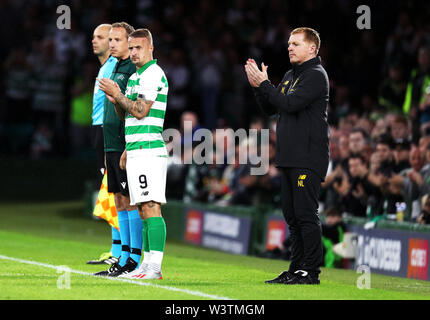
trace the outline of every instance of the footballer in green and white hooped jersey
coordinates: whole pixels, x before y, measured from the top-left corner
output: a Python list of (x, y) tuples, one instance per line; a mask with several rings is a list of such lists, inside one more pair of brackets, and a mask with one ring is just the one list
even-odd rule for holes
[(167, 102), (168, 84), (166, 77), (163, 71), (157, 64), (157, 60), (153, 59), (140, 68), (129, 78), (125, 95), (130, 100), (135, 101), (139, 96), (153, 102), (146, 116), (141, 119), (136, 118), (130, 114), (126, 114), (125, 121), (125, 135), (127, 155), (127, 167), (131, 204), (135, 204), (147, 202), (151, 200), (160, 203), (166, 203), (165, 194), (165, 188), (167, 164), (167, 150), (162, 135)]

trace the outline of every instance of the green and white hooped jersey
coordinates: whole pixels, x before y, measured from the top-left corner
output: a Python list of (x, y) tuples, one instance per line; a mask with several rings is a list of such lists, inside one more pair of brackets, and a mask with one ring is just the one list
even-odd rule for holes
[(156, 64), (157, 60), (154, 59), (145, 64), (135, 73), (129, 78), (125, 94), (128, 99), (136, 101), (140, 95), (145, 97), (145, 100), (154, 101), (146, 117), (140, 120), (128, 113), (126, 114), (125, 125), (125, 129), (126, 151), (140, 150), (155, 156), (167, 156), (167, 152), (164, 141), (162, 137), (163, 127), (167, 101), (168, 87), (167, 79), (162, 69)]

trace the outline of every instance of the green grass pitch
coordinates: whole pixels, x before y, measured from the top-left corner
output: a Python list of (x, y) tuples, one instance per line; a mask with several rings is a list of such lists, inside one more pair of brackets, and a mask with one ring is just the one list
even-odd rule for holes
[[(320, 286), (301, 286), (267, 285), (264, 281), (274, 277), (287, 267), (287, 262), (246, 256), (234, 255), (170, 241), (167, 242), (163, 264), (163, 280), (151, 280), (153, 281), (109, 279), (92, 277), (92, 273), (107, 269), (108, 266), (86, 265), (86, 261), (97, 257), (110, 247), (110, 228), (106, 222), (90, 219), (81, 215), (82, 207), (81, 202), (63, 202), (59, 203), (40, 203), (18, 204), (4, 203), (0, 205), (0, 300), (7, 300), (197, 300), (203, 299), (210, 300), (226, 299), (241, 300), (405, 300), (430, 299), (430, 282), (371, 274), (371, 289), (357, 289), (356, 282), (360, 275), (353, 270), (322, 269)], [(58, 266), (65, 266), (68, 271), (61, 270)]]

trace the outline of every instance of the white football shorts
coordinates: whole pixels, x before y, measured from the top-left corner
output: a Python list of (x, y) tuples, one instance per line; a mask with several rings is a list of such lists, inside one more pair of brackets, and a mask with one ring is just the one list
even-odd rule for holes
[(150, 201), (154, 201), (162, 204), (166, 203), (165, 191), (166, 187), (167, 169), (167, 157), (163, 157), (145, 154), (145, 152), (140, 152), (136, 150), (138, 152), (127, 152), (127, 159), (126, 166), (127, 178), (129, 186), (130, 204), (133, 205)]

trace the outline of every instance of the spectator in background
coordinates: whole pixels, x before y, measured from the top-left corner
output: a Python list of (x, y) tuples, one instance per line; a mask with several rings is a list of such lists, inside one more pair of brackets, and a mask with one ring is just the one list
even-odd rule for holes
[(349, 135), (349, 149), (351, 154), (356, 154), (365, 157), (365, 161), (368, 162), (369, 159), (367, 158), (368, 154), (366, 151), (366, 149), (368, 142), (368, 137), (366, 132), (361, 128), (354, 128)]
[(393, 155), (395, 163), (395, 167), (394, 172), (396, 173), (400, 173), (401, 171), (410, 167), (409, 157), (410, 149), (410, 145), (409, 141), (405, 140), (403, 141), (397, 142), (394, 144)]
[(420, 171), (412, 170), (408, 173), (408, 177), (414, 185), (419, 191), (418, 196), (413, 199), (419, 198), (420, 204), (423, 204), (423, 200), (426, 194), (430, 194), (430, 144), (427, 145), (425, 152), (425, 162)]
[(378, 171), (385, 176), (388, 177), (392, 174), (391, 173), (396, 171), (396, 166), (394, 158), (393, 151), (394, 144), (390, 136), (386, 135), (382, 135), (376, 143), (376, 151), (378, 154), (380, 161), (381, 161), (380, 166)]
[(328, 208), (333, 206), (340, 201), (338, 194), (333, 187), (333, 183), (340, 177), (343, 171), (347, 172), (348, 168), (348, 160), (350, 153), (349, 145), (348, 140), (348, 136), (337, 131), (332, 128), (330, 136), (329, 151), (330, 149), (330, 157), (328, 169), (325, 181), (321, 185), (321, 192), (320, 199), (324, 204), (324, 208)]
[(251, 205), (254, 198), (255, 191), (258, 180), (258, 176), (249, 174), (251, 167), (249, 163), (241, 163), (240, 158), (241, 153), (246, 151), (248, 147), (248, 142), (235, 145), (235, 150), (234, 163), (226, 166), (223, 172), (222, 178), (228, 186), (228, 192), (218, 201), (216, 203), (221, 206), (238, 205)]
[(384, 197), (383, 213), (396, 213), (396, 202), (402, 202), (404, 200), (399, 188), (389, 188), (393, 186), (390, 182), (394, 175), (400, 173), (400, 169), (395, 162), (393, 149), (394, 149), (393, 141), (389, 135), (383, 135), (377, 142), (376, 151), (378, 155), (380, 162), (379, 168), (377, 170), (376, 179), (372, 179), (371, 182), (377, 186), (378, 186)]
[(370, 188), (372, 191), (368, 198), (367, 204), (366, 215), (369, 218), (383, 213), (384, 196), (379, 186), (383, 183), (383, 178), (379, 171), (380, 166), (381, 162), (380, 155), (375, 151), (370, 158), (368, 176), (367, 174), (367, 179), (369, 183)]
[(351, 121), (351, 120), (346, 117), (342, 117), (344, 118), (339, 119), (338, 124), (338, 128), (341, 132), (348, 133), (354, 128), (354, 124)]
[(406, 89), (406, 84), (403, 77), (403, 71), (402, 67), (400, 63), (395, 62), (389, 65), (388, 71), (388, 75), (382, 82), (379, 88), (379, 95), (378, 99), (379, 105), (383, 107), (386, 111), (401, 114), (403, 113), (402, 106), (403, 108), (404, 97)]
[(367, 117), (369, 116), (365, 115), (363, 115), (357, 120), (356, 127), (363, 129), (365, 132), (367, 137), (369, 138), (371, 133), (374, 126), (374, 124), (372, 120)]
[(269, 159), (269, 168), (267, 174), (263, 175), (257, 177), (255, 200), (254, 205), (258, 205), (263, 204), (269, 205), (276, 206), (280, 205), (280, 198), (281, 178), (280, 173), (275, 163), (275, 157), (276, 151), (274, 143), (269, 143), (268, 147)]
[[(190, 148), (192, 148), (194, 144), (194, 135), (197, 130), (201, 128), (200, 123), (198, 116), (195, 112), (187, 111), (182, 113), (180, 120), (180, 127), (181, 139), (180, 143), (183, 150), (183, 155), (184, 163), (192, 163), (192, 152), (190, 152)], [(170, 143), (167, 146), (169, 150), (175, 142)]]
[(430, 135), (424, 135), (426, 136), (422, 136), (419, 140), (419, 142), (418, 146), (422, 160), (425, 162), (426, 160), (426, 152), (427, 148), (430, 144)]
[(348, 159), (351, 154), (350, 148), (349, 137), (348, 135), (344, 134), (342, 134), (339, 139), (339, 164), (346, 170), (347, 170), (348, 164)]
[(393, 174), (389, 181), (390, 185), (390, 190), (399, 190), (403, 197), (406, 204), (406, 208), (404, 212), (404, 220), (409, 221), (414, 221), (417, 217), (421, 209), (420, 199), (418, 199), (419, 195), (419, 188), (416, 183), (412, 182), (420, 178), (418, 176), (424, 164), (424, 162), (420, 155), (420, 151), (417, 147), (413, 146), (409, 153), (409, 168), (404, 169), (398, 174)]
[(205, 163), (197, 165), (194, 161), (189, 167), (185, 180), (185, 188), (183, 196), (183, 201), (186, 203), (192, 202), (213, 203), (219, 200), (231, 190), (224, 176), (223, 177), (225, 165), (216, 163), (216, 153), (211, 151), (212, 155), (212, 163)]
[(349, 157), (348, 165), (349, 176), (345, 171), (341, 170), (333, 186), (339, 195), (343, 210), (355, 216), (364, 217), (366, 216), (367, 200), (369, 194), (371, 194), (371, 188), (367, 180), (368, 169), (364, 158), (358, 154), (354, 154)]
[(204, 188), (207, 192), (207, 201), (210, 203), (214, 203), (218, 201), (223, 197), (229, 192), (231, 192), (230, 188), (223, 174), (225, 169), (225, 165), (221, 164), (221, 165), (215, 163), (215, 152), (214, 154), (214, 162), (208, 166), (208, 171), (203, 178)]
[(427, 193), (423, 199), (423, 208), (420, 214), (417, 219), (417, 222), (420, 224), (430, 224), (430, 198)]
[(381, 136), (388, 133), (388, 127), (384, 118), (380, 117), (376, 120), (376, 121), (374, 126), (371, 132), (371, 137), (372, 141), (375, 141)]
[(401, 115), (396, 115), (390, 124), (390, 131), (391, 137), (395, 143), (400, 143), (406, 141), (410, 141), (411, 136), (410, 138), (411, 133), (410, 132), (410, 128), (408, 120), (405, 116)]

